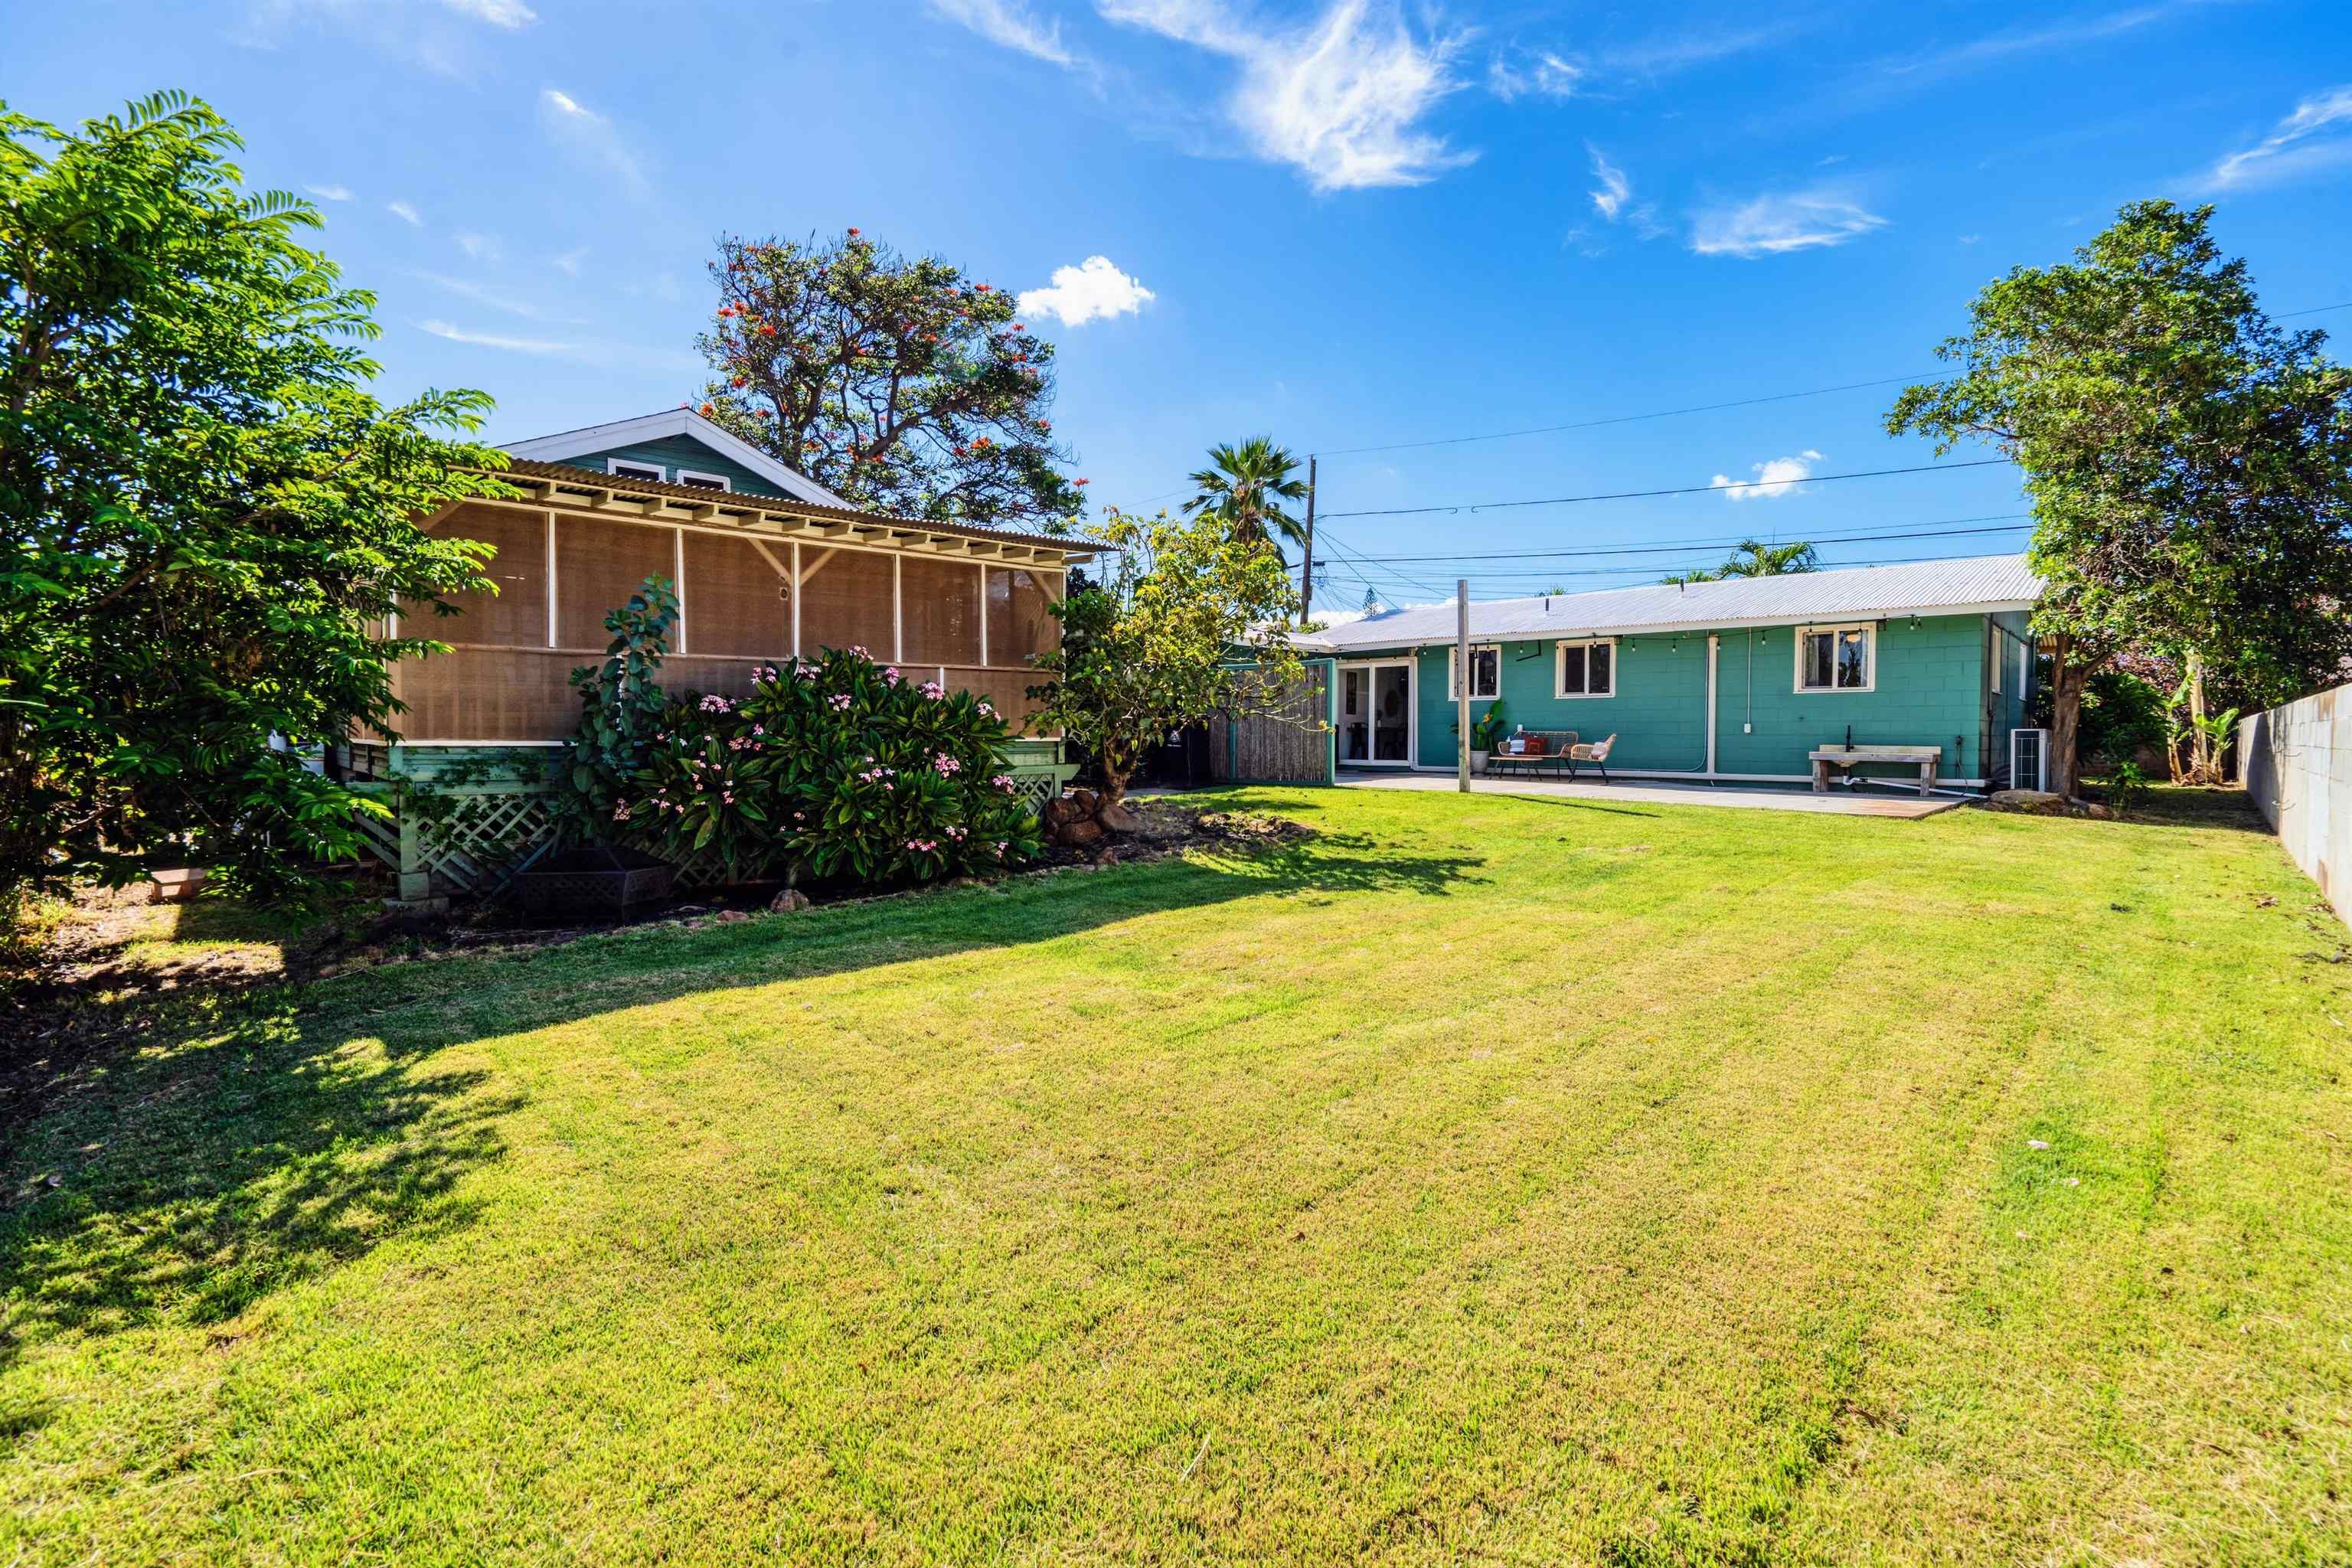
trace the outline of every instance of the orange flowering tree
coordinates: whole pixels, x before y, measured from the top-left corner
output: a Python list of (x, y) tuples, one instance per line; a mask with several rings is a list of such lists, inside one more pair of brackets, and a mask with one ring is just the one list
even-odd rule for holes
[(734, 434), (859, 506), (907, 516), (1003, 527), (1063, 529), (1082, 513), (1085, 479), (1066, 476), (1075, 455), (1052, 436), (1053, 349), (1021, 321), (1013, 298), (938, 258), (909, 258), (851, 228), (836, 239), (724, 239), (709, 270), (719, 296), (711, 327), (697, 342), (713, 369), (700, 411)]

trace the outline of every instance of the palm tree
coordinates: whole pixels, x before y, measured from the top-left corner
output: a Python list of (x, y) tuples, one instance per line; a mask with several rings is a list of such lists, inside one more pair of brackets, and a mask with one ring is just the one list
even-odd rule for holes
[(1732, 556), (1718, 569), (1717, 576), (1747, 578), (1815, 572), (1821, 568), (1814, 547), (1811, 542), (1800, 542), (1783, 545), (1769, 545), (1751, 538), (1738, 544)]
[(1304, 545), (1306, 535), (1300, 521), (1282, 508), (1285, 501), (1302, 501), (1307, 494), (1306, 484), (1292, 477), (1299, 463), (1286, 449), (1275, 446), (1267, 436), (1211, 448), (1211, 465), (1189, 476), (1198, 491), (1181, 509), (1186, 514), (1203, 513), (1223, 523), (1231, 538), (1240, 542), (1269, 542), (1276, 537)]

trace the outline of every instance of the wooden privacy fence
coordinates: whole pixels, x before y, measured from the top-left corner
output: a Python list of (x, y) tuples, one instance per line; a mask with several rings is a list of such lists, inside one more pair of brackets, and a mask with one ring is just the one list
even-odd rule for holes
[(1331, 784), (1336, 775), (1332, 660), (1306, 661), (1304, 678), (1275, 701), (1262, 704), (1271, 711), (1213, 717), (1208, 721), (1211, 777), (1221, 783)]

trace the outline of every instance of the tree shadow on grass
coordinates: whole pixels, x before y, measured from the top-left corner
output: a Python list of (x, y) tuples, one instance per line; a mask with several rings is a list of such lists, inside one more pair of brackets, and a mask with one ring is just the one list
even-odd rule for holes
[[(1477, 857), (1396, 855), (1363, 837), (1330, 835), (1249, 855), (1196, 857), (919, 893), (731, 923), (642, 927), (561, 946), (392, 966), (315, 984), (94, 1001), (75, 1013), (70, 1043), (49, 1042), (0, 1173), (0, 1373), (33, 1341), (66, 1334), (102, 1335), (160, 1321), (221, 1324), (278, 1291), (359, 1258), (390, 1239), (450, 1233), (480, 1217), (462, 1179), (503, 1153), (502, 1121), (524, 1102), (485, 1071), (435, 1065), (434, 1054), (450, 1046), (694, 994), (1053, 941), (1112, 922), (1255, 897), (1375, 891), (1441, 898), (1475, 878)], [(0, 1384), (0, 1444), (43, 1419)]]

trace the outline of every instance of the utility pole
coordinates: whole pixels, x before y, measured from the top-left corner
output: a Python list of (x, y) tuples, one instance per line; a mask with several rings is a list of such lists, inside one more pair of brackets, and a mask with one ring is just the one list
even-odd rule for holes
[(1311, 611), (1314, 529), (1316, 510), (1317, 458), (1310, 454), (1305, 522), (1305, 542), (1302, 566), (1299, 624), (1304, 626), (1311, 618)]
[(1457, 637), (1454, 661), (1457, 705), (1457, 788), (1459, 793), (1470, 793), (1470, 675), (1469, 606), (1466, 578), (1457, 581)]

